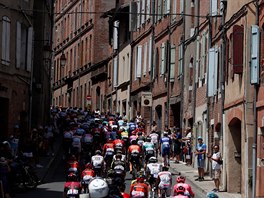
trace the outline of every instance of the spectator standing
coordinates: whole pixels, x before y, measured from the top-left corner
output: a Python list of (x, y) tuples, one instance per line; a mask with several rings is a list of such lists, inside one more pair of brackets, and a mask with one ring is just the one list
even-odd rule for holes
[(180, 132), (175, 132), (177, 133), (173, 133), (172, 137), (174, 149), (174, 153), (175, 163), (179, 163), (180, 159), (181, 149), (181, 134), (178, 133)]
[(213, 179), (215, 184), (215, 188), (211, 191), (215, 192), (219, 192), (220, 181), (221, 171), (221, 163), (218, 161), (220, 161), (222, 157), (221, 158), (221, 154), (219, 150), (219, 146), (218, 145), (214, 145), (213, 148), (213, 155), (208, 155), (207, 157), (211, 160), (212, 164), (213, 175)]
[(192, 163), (192, 129), (189, 127), (188, 127), (185, 133), (185, 137), (182, 138), (183, 141), (185, 141), (185, 145), (186, 147), (185, 146), (186, 151), (185, 156), (186, 163), (187, 165), (191, 165)]
[(39, 164), (39, 150), (40, 144), (42, 140), (42, 138), (37, 129), (35, 127), (32, 131), (32, 135), (31, 137), (33, 148), (32, 146), (33, 152), (33, 157), (35, 161), (35, 164), (37, 168), (42, 168), (43, 166)]
[(207, 144), (203, 143), (203, 140), (201, 136), (200, 136), (196, 139), (198, 139), (198, 145), (197, 143), (195, 154), (197, 157), (198, 174), (200, 176), (194, 181), (203, 181), (204, 179), (204, 175), (205, 159), (206, 149), (206, 145)]

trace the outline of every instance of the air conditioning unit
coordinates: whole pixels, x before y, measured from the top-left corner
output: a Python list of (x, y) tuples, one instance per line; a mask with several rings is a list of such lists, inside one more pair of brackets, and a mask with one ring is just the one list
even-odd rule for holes
[(141, 106), (152, 106), (152, 94), (149, 92), (145, 93), (142, 93), (141, 100)]

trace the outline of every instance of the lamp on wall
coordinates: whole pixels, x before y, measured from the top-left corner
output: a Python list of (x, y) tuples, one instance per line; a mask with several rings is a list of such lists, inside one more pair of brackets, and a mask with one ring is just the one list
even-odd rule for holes
[(63, 51), (62, 54), (60, 58), (60, 66), (63, 67), (66, 65), (66, 60), (67, 60), (65, 55)]

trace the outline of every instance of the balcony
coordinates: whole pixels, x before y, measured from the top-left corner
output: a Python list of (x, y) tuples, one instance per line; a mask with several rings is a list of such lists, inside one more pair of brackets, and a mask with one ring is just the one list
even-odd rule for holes
[(91, 78), (94, 79), (101, 77), (101, 76), (104, 77), (104, 76), (107, 77), (107, 66), (105, 65), (102, 66), (95, 69), (91, 72)]

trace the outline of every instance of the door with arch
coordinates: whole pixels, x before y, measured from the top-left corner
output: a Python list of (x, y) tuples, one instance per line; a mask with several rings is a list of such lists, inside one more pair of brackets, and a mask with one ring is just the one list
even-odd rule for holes
[(162, 107), (163, 106), (160, 105), (156, 106), (155, 110), (156, 112), (156, 116), (154, 117), (156, 117), (157, 129), (158, 131), (162, 131)]

